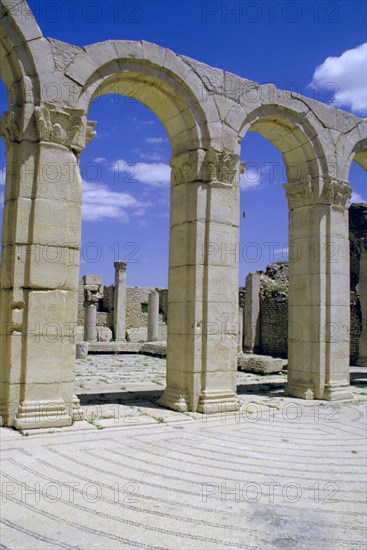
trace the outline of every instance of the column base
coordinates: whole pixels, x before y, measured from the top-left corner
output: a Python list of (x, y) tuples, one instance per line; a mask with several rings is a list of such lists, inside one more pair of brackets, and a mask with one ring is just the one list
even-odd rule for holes
[(367, 357), (359, 357), (356, 364), (357, 364), (357, 366), (363, 367), (367, 367)]
[(349, 401), (354, 400), (353, 394), (348, 383), (342, 384), (334, 384), (330, 383), (325, 385), (325, 387), (322, 399), (330, 401), (348, 400)]
[(294, 397), (302, 399), (311, 400), (315, 399), (314, 391), (306, 385), (287, 384), (285, 388), (284, 394), (285, 396)]
[(84, 420), (83, 416), (82, 407), (81, 409), (79, 398), (75, 395), (73, 395), (72, 406), (72, 418), (74, 422), (76, 421), (80, 421)]
[(231, 390), (218, 390), (214, 391), (203, 391), (200, 396), (197, 411), (198, 412), (206, 414), (227, 412), (239, 410), (239, 401), (237, 396), (235, 392)]
[(163, 394), (158, 401), (158, 404), (163, 407), (166, 407), (179, 412), (188, 412), (188, 393), (183, 391), (178, 388), (172, 387), (167, 386)]
[(49, 428), (70, 426), (72, 423), (72, 418), (67, 412), (65, 401), (61, 399), (60, 400), (50, 401), (24, 401), (20, 404), (14, 420), (14, 427), (17, 429), (26, 429)]

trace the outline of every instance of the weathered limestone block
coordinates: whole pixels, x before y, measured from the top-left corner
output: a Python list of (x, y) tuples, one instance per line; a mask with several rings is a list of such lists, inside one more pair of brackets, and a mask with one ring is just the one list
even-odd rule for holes
[(97, 340), (100, 342), (109, 342), (112, 340), (113, 336), (112, 330), (107, 327), (101, 326), (97, 326)]
[(129, 342), (144, 342), (148, 341), (147, 328), (148, 327), (135, 327), (126, 330), (126, 340)]
[(88, 355), (89, 347), (89, 343), (87, 342), (77, 342), (76, 345), (76, 359), (85, 359)]
[(248, 372), (259, 374), (271, 374), (281, 372), (283, 368), (283, 363), (282, 359), (274, 358), (267, 356), (254, 354), (238, 353), (238, 369), (243, 371)]
[(140, 352), (141, 353), (149, 355), (164, 357), (166, 356), (167, 348), (166, 343), (164, 342), (148, 342), (141, 345)]

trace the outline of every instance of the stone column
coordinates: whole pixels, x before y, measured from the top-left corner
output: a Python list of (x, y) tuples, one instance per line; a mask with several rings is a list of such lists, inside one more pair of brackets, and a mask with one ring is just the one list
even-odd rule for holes
[(249, 273), (246, 278), (245, 308), (244, 319), (244, 351), (247, 353), (254, 353), (260, 345), (260, 274), (255, 272), (256, 273)]
[(360, 240), (360, 251), (361, 251), (359, 267), (359, 295), (361, 308), (362, 322), (362, 328), (359, 341), (359, 357), (356, 365), (367, 367), (367, 239)]
[(154, 290), (149, 293), (148, 302), (148, 337), (147, 335), (148, 342), (158, 341), (158, 336), (159, 314), (159, 294), (157, 290)]
[(114, 262), (115, 272), (114, 306), (114, 333), (115, 341), (126, 341), (126, 274), (127, 262)]
[(167, 385), (159, 404), (181, 411), (218, 412), (222, 410), (235, 410), (239, 407), (236, 393), (237, 375), (238, 269), (239, 253), (238, 246), (239, 238), (238, 233), (239, 217), (238, 156), (212, 150), (207, 151), (199, 150), (181, 155), (172, 159), (170, 227), (170, 246), (168, 304)]
[[(85, 145), (90, 126), (80, 111), (57, 108), (49, 104), (27, 110), (19, 117), (27, 133), (27, 139), (23, 139), (21, 128), (13, 114), (7, 114), (7, 121), (0, 123), (0, 134), (5, 127), (9, 140), (7, 144), (7, 179), (2, 237), (1, 288), (0, 320), (2, 336), (1, 371), (3, 424), (21, 429), (64, 426), (70, 425), (78, 405), (74, 395), (75, 371), (75, 346), (74, 329), (76, 325), (82, 189), (77, 157)], [(35, 118), (36, 125), (28, 124), (28, 111)]]
[(97, 342), (97, 331), (96, 322), (97, 318), (96, 314), (97, 310), (97, 303), (90, 301), (84, 301), (84, 341), (89, 342)]
[(309, 176), (304, 180), (294, 183), (285, 184), (289, 206), (289, 324), (288, 347), (288, 382), (286, 390), (288, 395), (308, 399), (325, 399), (329, 400), (348, 399), (352, 397), (349, 385), (349, 338), (350, 312), (349, 267), (348, 204), (351, 193), (351, 189), (348, 183), (330, 178), (313, 179)]
[(242, 307), (239, 307), (238, 314), (238, 351), (241, 352), (243, 351), (243, 317), (244, 313)]
[(98, 303), (103, 297), (102, 277), (98, 276), (91, 276), (87, 275), (83, 277), (85, 298), (84, 307), (84, 340), (88, 342), (97, 342), (97, 307)]

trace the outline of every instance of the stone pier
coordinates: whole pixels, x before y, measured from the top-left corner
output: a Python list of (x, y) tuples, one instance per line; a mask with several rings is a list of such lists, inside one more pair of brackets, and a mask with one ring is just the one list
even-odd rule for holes
[(148, 302), (148, 337), (147, 335), (148, 342), (158, 341), (159, 314), (159, 295), (158, 291), (154, 290), (149, 293)]
[(127, 263), (122, 261), (120, 262), (114, 262), (115, 272), (115, 280), (114, 303), (114, 333), (115, 341), (126, 341), (126, 271)]
[(260, 344), (260, 275), (257, 273), (249, 273), (246, 278), (245, 312), (244, 315), (244, 351), (248, 353), (253, 353)]

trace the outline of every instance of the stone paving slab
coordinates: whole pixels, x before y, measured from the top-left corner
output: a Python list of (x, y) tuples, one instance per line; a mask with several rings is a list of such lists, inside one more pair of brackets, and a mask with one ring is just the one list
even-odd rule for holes
[[(308, 402), (283, 396), (285, 374), (262, 376), (238, 372), (241, 409), (236, 412), (207, 415), (169, 411), (158, 406), (156, 402), (164, 387), (165, 361), (157, 357), (121, 356), (107, 355), (77, 361), (76, 391), (81, 398), (84, 420), (68, 428), (30, 431), (28, 437), (10, 429), (0, 429), (2, 446), (1, 465), (2, 500), (1, 521), (1, 548), (16, 549), (76, 548), (81, 549), (224, 549), (361, 550), (366, 548), (366, 442), (367, 420), (365, 389), (367, 369), (351, 369), (355, 403)], [(113, 389), (123, 385), (125, 390)], [(101, 383), (108, 391), (101, 390)]]

